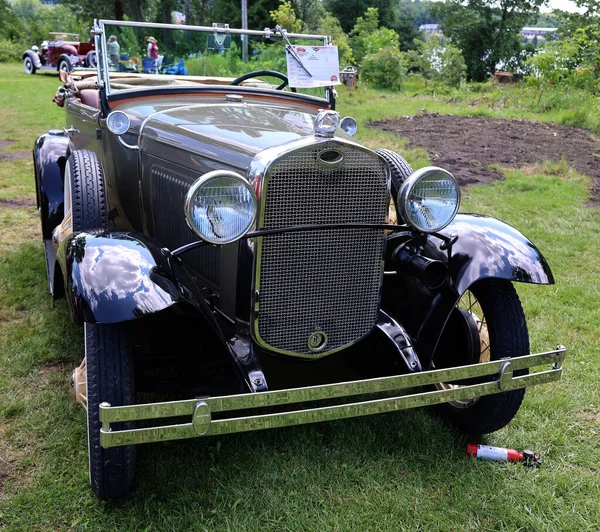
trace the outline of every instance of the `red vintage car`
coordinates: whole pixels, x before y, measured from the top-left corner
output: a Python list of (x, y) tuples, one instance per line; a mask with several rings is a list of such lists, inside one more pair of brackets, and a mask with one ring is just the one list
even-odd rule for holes
[(96, 67), (96, 54), (93, 42), (80, 42), (78, 34), (55, 32), (50, 32), (50, 40), (43, 42), (40, 47), (34, 46), (23, 53), (23, 62), (25, 74), (33, 74), (38, 70), (61, 70), (70, 71), (76, 67)]

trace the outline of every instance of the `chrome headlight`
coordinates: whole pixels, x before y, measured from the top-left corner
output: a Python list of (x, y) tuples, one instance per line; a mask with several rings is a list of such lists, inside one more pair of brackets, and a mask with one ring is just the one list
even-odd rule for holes
[(437, 167), (425, 167), (411, 174), (401, 186), (398, 198), (398, 203), (400, 214), (406, 223), (419, 231), (427, 233), (436, 232), (448, 225), (456, 216), (460, 203), (460, 189), (454, 177), (447, 171)]
[(204, 241), (214, 244), (226, 244), (236, 241), (246, 234), (253, 224), (256, 216), (256, 199), (254, 191), (249, 182), (239, 174), (229, 171), (214, 171), (205, 174), (193, 183), (188, 192), (185, 202), (185, 212), (188, 225)]

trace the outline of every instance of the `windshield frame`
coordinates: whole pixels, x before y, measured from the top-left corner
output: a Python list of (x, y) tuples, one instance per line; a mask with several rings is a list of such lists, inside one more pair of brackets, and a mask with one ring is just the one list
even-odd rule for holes
[[(176, 30), (184, 30), (198, 32), (253, 36), (283, 40), (282, 36), (274, 29), (265, 28), (261, 31), (230, 28), (227, 24), (214, 24), (210, 26), (199, 26), (179, 24), (153, 23), (130, 21), (120, 21), (100, 19), (94, 21), (95, 47), (98, 55), (97, 68), (99, 85), (103, 87), (107, 96), (118, 94), (120, 90), (111, 91), (110, 82), (107, 46), (107, 28), (113, 26)], [(286, 38), (313, 40), (320, 41), (323, 46), (331, 45), (331, 38), (325, 35), (290, 33), (283, 29)], [(333, 87), (324, 87), (326, 100), (330, 101)]]

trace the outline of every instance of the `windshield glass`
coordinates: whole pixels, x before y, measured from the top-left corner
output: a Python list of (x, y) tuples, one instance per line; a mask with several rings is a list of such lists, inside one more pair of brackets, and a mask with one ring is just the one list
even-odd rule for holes
[[(326, 36), (289, 34), (289, 40), (294, 47), (288, 54), (292, 58), (286, 58), (286, 42), (276, 30), (251, 31), (246, 33), (220, 25), (215, 28), (129, 22), (99, 21), (100, 30), (98, 54), (100, 77), (105, 83), (109, 94), (129, 90), (204, 84), (227, 85), (247, 73), (263, 71), (275, 71), (278, 75), (235, 81), (245, 86), (289, 90), (288, 74), (292, 77), (291, 84), (298, 87), (298, 91), (321, 97), (325, 97), (325, 90), (338, 83), (339, 71), (336, 47), (324, 46), (328, 41)], [(316, 54), (320, 60), (314, 61)]]

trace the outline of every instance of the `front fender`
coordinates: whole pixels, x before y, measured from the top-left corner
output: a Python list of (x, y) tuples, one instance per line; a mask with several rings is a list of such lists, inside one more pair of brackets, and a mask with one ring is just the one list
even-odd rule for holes
[(495, 278), (534, 284), (554, 284), (554, 279), (548, 263), (534, 244), (515, 228), (497, 219), (481, 215), (469, 214), (456, 215), (455, 220), (442, 231), (446, 236), (457, 235), (458, 239), (453, 246), (449, 267), (449, 272), (452, 283), (458, 293), (462, 294), (476, 281), (486, 278)]
[(23, 53), (22, 59), (24, 60), (26, 57), (30, 57), (36, 69), (38, 69), (42, 68), (42, 65), (40, 59), (39, 54), (35, 52), (32, 50), (27, 50), (27, 51)]
[(46, 240), (51, 238), (54, 228), (62, 222), (64, 215), (64, 171), (70, 148), (69, 138), (61, 131), (56, 130), (40, 136), (35, 142), (33, 150), (34, 167), (36, 183), (36, 191), (37, 205), (40, 212), (43, 238)]
[[(478, 281), (492, 278), (534, 284), (554, 284), (554, 279), (548, 263), (534, 244), (516, 229), (501, 221), (487, 216), (460, 213), (441, 233), (447, 237), (458, 236), (450, 251), (440, 249), (441, 241), (434, 237), (429, 237), (419, 253), (429, 259), (442, 261), (448, 268), (448, 280), (439, 290), (427, 290), (413, 280), (394, 274), (384, 285), (384, 308), (392, 312), (407, 329), (415, 341), (421, 361), (426, 367), (434, 352), (441, 334), (451, 311), (468, 288)], [(410, 239), (405, 233), (390, 237), (388, 244), (388, 260), (395, 248)]]
[(63, 273), (66, 293), (72, 317), (75, 322), (116, 323), (135, 319), (158, 312), (178, 303), (187, 302), (200, 311), (210, 323), (214, 322), (214, 317), (196, 285), (187, 272), (180, 261), (150, 238), (130, 232), (109, 232), (91, 233), (79, 232), (71, 235), (61, 242), (57, 255)]

